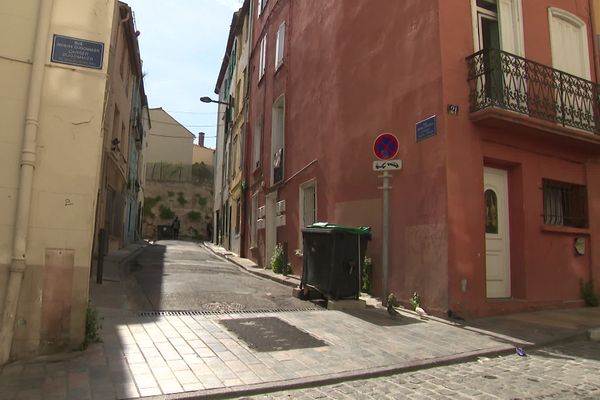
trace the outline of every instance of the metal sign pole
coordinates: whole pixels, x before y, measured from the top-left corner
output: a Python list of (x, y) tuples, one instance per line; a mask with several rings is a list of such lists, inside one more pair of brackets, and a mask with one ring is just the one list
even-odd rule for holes
[(385, 170), (381, 176), (383, 179), (383, 186), (380, 188), (383, 189), (383, 218), (382, 259), (382, 302), (385, 307), (387, 305), (388, 287), (388, 280), (389, 258), (388, 254), (389, 240), (389, 192), (391, 188), (389, 179), (391, 178), (391, 174)]
[(391, 174), (388, 170), (400, 170), (402, 167), (402, 160), (393, 158), (397, 155), (399, 148), (399, 143), (397, 137), (390, 133), (381, 133), (375, 140), (373, 144), (373, 153), (379, 159), (373, 162), (373, 170), (384, 172), (379, 177), (383, 178), (383, 186), (378, 189), (383, 189), (383, 193), (382, 250), (382, 305), (387, 306), (388, 288), (389, 256), (389, 222), (390, 218), (389, 211), (389, 192), (391, 188), (390, 183)]

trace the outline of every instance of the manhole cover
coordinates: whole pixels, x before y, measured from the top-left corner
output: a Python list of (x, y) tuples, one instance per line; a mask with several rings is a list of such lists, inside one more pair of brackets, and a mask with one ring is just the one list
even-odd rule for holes
[(256, 318), (234, 319), (218, 321), (227, 329), (232, 332), (247, 344), (251, 348), (260, 352), (278, 351), (326, 346), (327, 344), (320, 340), (276, 317), (266, 317), (262, 318)]

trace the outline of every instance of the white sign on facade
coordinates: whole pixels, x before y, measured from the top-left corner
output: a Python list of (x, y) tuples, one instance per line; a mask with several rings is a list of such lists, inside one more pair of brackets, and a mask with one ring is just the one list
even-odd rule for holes
[(398, 159), (393, 159), (395, 160), (378, 160), (373, 162), (373, 170), (376, 171), (401, 170), (402, 166), (402, 160)]

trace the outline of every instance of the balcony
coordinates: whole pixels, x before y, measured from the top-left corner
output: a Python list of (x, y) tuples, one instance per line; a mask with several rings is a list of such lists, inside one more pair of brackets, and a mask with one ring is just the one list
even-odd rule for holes
[(539, 129), (600, 144), (600, 120), (599, 109), (600, 89), (598, 84), (503, 51), (495, 49), (485, 49), (467, 57), (469, 90), (470, 113), (473, 120), (503, 120)]

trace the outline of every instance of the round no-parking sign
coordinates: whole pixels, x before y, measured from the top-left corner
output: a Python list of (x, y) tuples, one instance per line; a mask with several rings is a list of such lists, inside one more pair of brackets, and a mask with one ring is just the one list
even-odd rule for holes
[(397, 138), (393, 134), (389, 133), (381, 133), (375, 140), (373, 146), (373, 150), (376, 157), (382, 160), (388, 160), (393, 158), (398, 152), (398, 147), (399, 147)]

